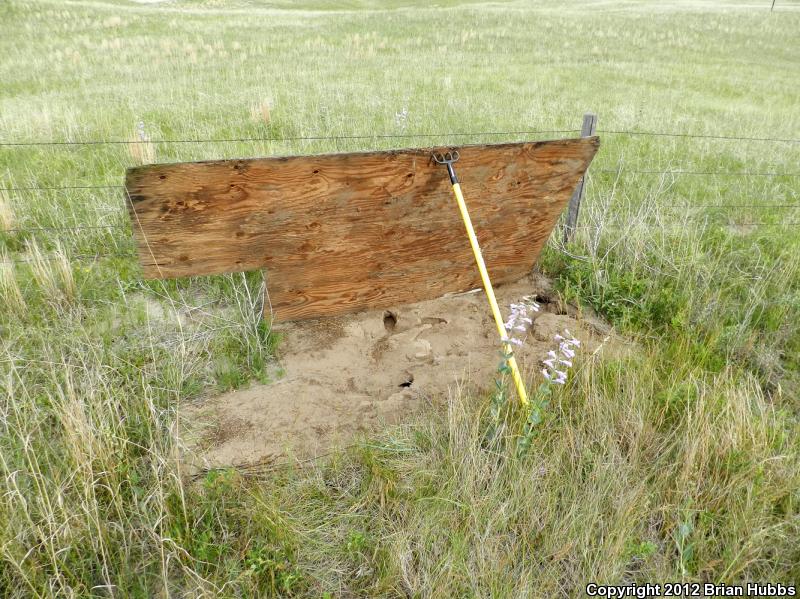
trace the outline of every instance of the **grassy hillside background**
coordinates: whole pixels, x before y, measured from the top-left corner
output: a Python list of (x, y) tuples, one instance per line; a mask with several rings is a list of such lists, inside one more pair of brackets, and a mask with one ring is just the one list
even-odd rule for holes
[[(0, 4), (0, 141), (149, 141), (140, 144), (0, 145), (0, 595), (12, 597), (201, 596), (576, 596), (587, 582), (800, 580), (800, 403), (797, 398), (800, 355), (800, 110), (798, 103), (800, 4), (779, 1), (771, 14), (768, 2), (591, 2), (569, 3), (382, 2), (314, 3), (219, 1), (161, 3), (11, 0)], [(259, 273), (159, 282), (141, 281), (120, 188), (125, 167), (141, 163), (572, 136), (586, 110), (598, 112), (602, 148), (592, 167), (577, 237), (566, 249), (553, 239), (539, 264), (566, 300), (597, 309), (638, 345), (635, 354), (615, 360), (584, 356), (571, 382), (553, 396), (527, 457), (517, 459), (509, 434), (487, 445), (488, 400), (453, 392), (446, 410), (434, 408), (416, 420), (375, 434), (317, 464), (296, 464), (269, 472), (214, 472), (192, 481), (181, 470), (175, 433), (182, 403), (267, 377), (276, 340), (259, 317)], [(771, 141), (630, 135), (631, 131), (794, 140)], [(518, 430), (521, 414), (510, 414), (509, 430)]]

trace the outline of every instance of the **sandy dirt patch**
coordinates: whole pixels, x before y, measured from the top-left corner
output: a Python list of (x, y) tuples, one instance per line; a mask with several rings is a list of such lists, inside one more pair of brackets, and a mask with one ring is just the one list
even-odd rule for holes
[[(366, 311), (346, 316), (283, 324), (279, 330), (285, 335), (278, 354), (279, 369), (274, 382), (228, 393), (182, 409), (183, 437), (188, 449), (188, 462), (195, 468), (264, 464), (286, 454), (310, 458), (328, 450), (332, 444), (347, 443), (356, 433), (398, 421), (428, 402), (443, 402), (458, 385), (477, 392), (492, 387), (500, 357), (500, 344), (482, 290), (381, 310)], [(583, 341), (583, 351), (593, 352), (602, 345), (604, 353), (620, 346), (607, 325), (592, 315), (578, 315), (573, 307), (559, 304), (547, 280), (534, 275), (496, 289), (502, 313), (507, 314), (509, 304), (533, 293), (543, 306), (526, 335), (524, 347), (516, 352), (523, 372), (529, 381), (537, 380), (541, 361), (555, 345), (553, 336), (566, 328)]]

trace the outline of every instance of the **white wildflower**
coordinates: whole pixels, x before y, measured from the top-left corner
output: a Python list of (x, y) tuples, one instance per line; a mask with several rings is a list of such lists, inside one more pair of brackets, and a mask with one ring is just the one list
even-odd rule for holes
[(510, 313), (508, 318), (504, 325), (504, 329), (509, 332), (509, 336), (502, 339), (504, 343), (510, 343), (518, 347), (523, 345), (523, 341), (510, 335), (512, 331), (520, 333), (526, 333), (529, 326), (533, 324), (533, 319), (529, 317), (529, 311), (535, 312), (539, 310), (539, 306), (535, 302), (532, 296), (526, 296), (522, 298), (522, 303), (509, 303)]
[[(566, 383), (568, 378), (568, 370), (573, 367), (573, 359), (576, 354), (575, 347), (579, 347), (580, 343), (566, 328), (563, 335), (559, 334), (554, 335), (554, 339), (558, 344), (558, 351), (550, 350), (547, 353), (548, 358), (541, 362), (547, 367), (542, 370), (545, 379), (553, 383), (562, 385)], [(559, 367), (565, 368), (561, 371)]]

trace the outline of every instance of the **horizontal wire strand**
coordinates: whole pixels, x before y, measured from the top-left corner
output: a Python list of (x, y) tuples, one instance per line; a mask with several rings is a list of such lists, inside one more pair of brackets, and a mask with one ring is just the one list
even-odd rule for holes
[(18, 227), (6, 229), (0, 229), (0, 234), (5, 233), (20, 233), (29, 232), (52, 231), (69, 231), (92, 230), (117, 229), (127, 229), (128, 225), (118, 225), (111, 224), (107, 225), (86, 225), (64, 226), (23, 227)]
[(78, 186), (36, 186), (14, 187), (8, 187), (0, 188), (0, 191), (9, 192), (32, 191), (57, 191), (82, 189), (124, 189), (124, 185), (82, 185)]
[[(686, 222), (697, 223), (702, 223), (713, 226), (800, 226), (800, 221), (780, 222), (747, 222), (743, 223), (731, 222), (721, 222), (707, 221), (701, 218), (695, 218), (678, 221), (673, 221), (665, 224), (645, 223), (639, 223), (648, 227), (665, 229), (685, 226)], [(616, 227), (621, 228), (635, 226), (628, 223), (604, 223), (601, 225), (580, 225), (570, 228), (581, 229), (592, 229)]]
[(274, 142), (297, 141), (323, 141), (369, 139), (399, 139), (449, 137), (470, 137), (493, 136), (524, 135), (547, 133), (579, 133), (581, 129), (553, 129), (551, 130), (531, 130), (509, 131), (479, 132), (427, 133), (392, 134), (313, 136), (301, 136), (278, 138), (250, 137), (236, 138), (178, 139), (144, 140), (97, 140), (75, 141), (36, 141), (0, 142), (0, 147), (41, 146), (66, 146), (111, 145), (168, 144), (217, 143)]
[(37, 259), (27, 259), (5, 260), (0, 261), (0, 264), (6, 265), (13, 264), (30, 264), (39, 261), (51, 261), (58, 260), (62, 258), (66, 258), (68, 262), (74, 262), (87, 261), (94, 262), (104, 258), (112, 258), (116, 257), (129, 258), (135, 258), (139, 255), (132, 253), (100, 253), (96, 254), (82, 254), (70, 256), (43, 256)]
[(677, 170), (666, 170), (662, 171), (656, 170), (614, 169), (591, 169), (587, 173), (599, 172), (617, 174), (637, 174), (682, 175), (705, 176), (726, 176), (737, 177), (741, 176), (774, 177), (800, 177), (800, 173), (759, 172), (750, 172), (746, 171), (740, 172), (732, 171), (699, 171)]
[(800, 143), (800, 139), (788, 138), (748, 137), (725, 135), (714, 135), (668, 132), (636, 131), (598, 129), (596, 133), (636, 136), (649, 136), (703, 139), (741, 141), (773, 142), (778, 143)]
[[(319, 135), (286, 137), (282, 138), (262, 137), (178, 139), (144, 140), (101, 140), (67, 141), (44, 140), (10, 141), (0, 142), (0, 147), (116, 145), (159, 144), (226, 143), (228, 143), (346, 140), (367, 139), (401, 139), (447, 137), (469, 137), (536, 134), (545, 133), (579, 133), (581, 129), (550, 129), (544, 130), (493, 131), (481, 132), (426, 133), (338, 135), (325, 136)], [(800, 143), (800, 138), (753, 137), (728, 135), (717, 135), (669, 132), (598, 129), (596, 133), (618, 135), (664, 137), (734, 141), (745, 141), (783, 143)]]

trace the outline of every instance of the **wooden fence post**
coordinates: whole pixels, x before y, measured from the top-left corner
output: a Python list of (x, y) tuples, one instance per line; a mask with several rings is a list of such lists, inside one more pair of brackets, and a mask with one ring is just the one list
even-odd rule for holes
[[(568, 243), (571, 239), (577, 226), (580, 204), (583, 197), (585, 174), (580, 180), (570, 200), (568, 207), (567, 222), (564, 229), (564, 244)], [(581, 137), (589, 137), (595, 134), (597, 122), (597, 115), (593, 113), (585, 113), (583, 117), (583, 122), (581, 132)]]

